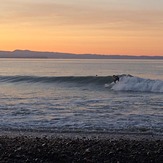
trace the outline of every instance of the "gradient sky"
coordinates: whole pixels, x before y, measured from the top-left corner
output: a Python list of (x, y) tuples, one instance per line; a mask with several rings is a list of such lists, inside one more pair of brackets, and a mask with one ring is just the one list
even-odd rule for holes
[(163, 0), (1, 0), (0, 5), (0, 50), (6, 50), (25, 49), (41, 51), (56, 51), (61, 52), (84, 53), (109, 54), (148, 55), (163, 55)]

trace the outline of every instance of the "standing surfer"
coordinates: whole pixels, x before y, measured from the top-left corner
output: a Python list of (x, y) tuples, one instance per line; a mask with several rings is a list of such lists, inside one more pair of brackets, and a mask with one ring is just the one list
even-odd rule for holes
[(113, 75), (113, 80), (115, 84), (117, 81), (119, 81), (119, 77), (117, 75)]

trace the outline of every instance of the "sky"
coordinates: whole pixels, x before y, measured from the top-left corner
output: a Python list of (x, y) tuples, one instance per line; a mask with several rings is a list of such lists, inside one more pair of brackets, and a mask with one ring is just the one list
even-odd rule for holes
[(0, 50), (7, 50), (11, 51), (17, 49), (25, 49), (37, 51), (42, 51), (65, 52), (81, 54), (85, 53), (98, 54), (105, 54), (134, 55), (150, 55), (154, 56), (158, 55), (163, 56), (163, 0), (0, 0)]

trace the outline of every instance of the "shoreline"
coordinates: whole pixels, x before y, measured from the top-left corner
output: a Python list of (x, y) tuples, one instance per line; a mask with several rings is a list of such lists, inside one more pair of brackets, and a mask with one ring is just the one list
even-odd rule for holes
[(50, 131), (32, 130), (0, 130), (0, 137), (3, 136), (14, 137), (25, 136), (32, 137), (36, 137), (43, 138), (41, 137), (53, 138), (71, 138), (73, 139), (80, 138), (95, 139), (93, 138), (102, 139), (112, 139), (116, 140), (120, 139), (131, 140), (137, 140), (139, 141), (145, 139), (150, 141), (151, 140), (162, 140), (163, 142), (163, 135), (159, 134), (147, 133), (127, 132), (83, 132), (75, 131), (71, 132), (67, 131)]
[(107, 163), (128, 163), (137, 162), (141, 163), (145, 162), (162, 163), (163, 161), (163, 140), (162, 136), (154, 136), (138, 134), (137, 135), (131, 134), (125, 135), (127, 134), (105, 133), (65, 133), (54, 133), (36, 132), (32, 132), (4, 131), (0, 133), (0, 162), (4, 163), (11, 162), (23, 163), (26, 162), (39, 162), (53, 163), (51, 162), (60, 163), (79, 163), (100, 163), (98, 162)]

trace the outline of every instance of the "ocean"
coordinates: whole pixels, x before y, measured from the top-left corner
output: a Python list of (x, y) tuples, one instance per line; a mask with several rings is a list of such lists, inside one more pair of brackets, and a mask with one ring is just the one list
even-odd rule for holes
[[(0, 59), (0, 130), (3, 131), (9, 130), (14, 131), (28, 131), (61, 132), (78, 132), (109, 133), (113, 132), (120, 133), (133, 133), (154, 134), (163, 135), (163, 60), (144, 60), (104, 59), (50, 59)], [(112, 75), (120, 75), (120, 81), (114, 84)]]

